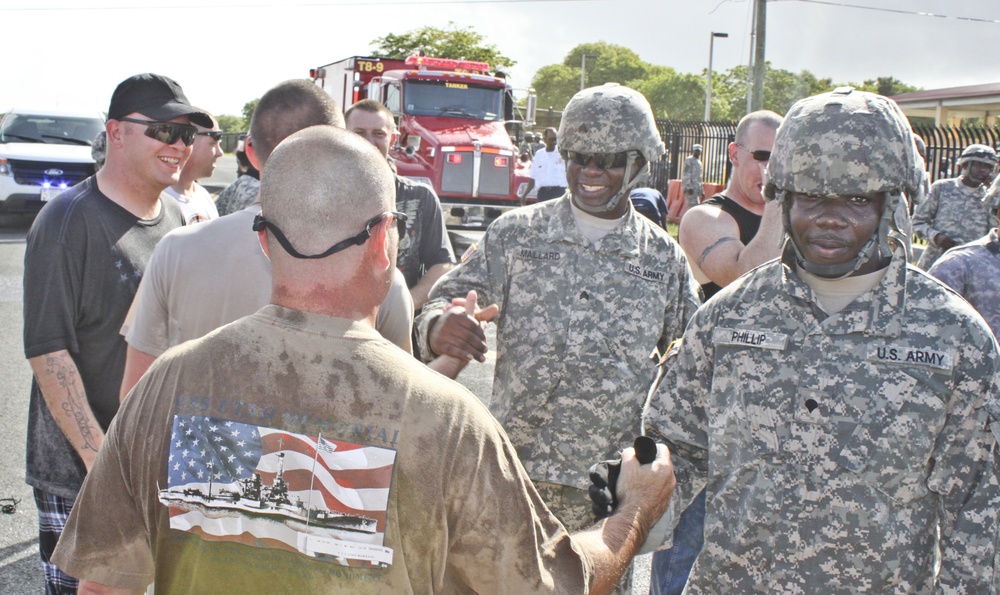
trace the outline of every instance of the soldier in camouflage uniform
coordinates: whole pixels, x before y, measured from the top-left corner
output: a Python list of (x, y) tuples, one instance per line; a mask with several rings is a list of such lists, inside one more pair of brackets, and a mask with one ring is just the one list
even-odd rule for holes
[[(967, 244), (949, 249), (935, 263), (928, 272), (951, 287), (968, 301), (984, 318), (989, 325), (995, 337), (1000, 335), (1000, 237), (995, 226), (986, 236)], [(1000, 186), (995, 181), (984, 200), (988, 207), (992, 216), (996, 219), (1000, 208)]]
[(704, 197), (703, 174), (702, 164), (700, 160), (702, 149), (701, 144), (694, 144), (692, 150), (692, 154), (685, 159), (683, 164), (682, 183), (682, 190), (688, 207), (693, 207), (698, 205)]
[[(919, 192), (923, 171), (907, 121), (893, 101), (877, 95), (844, 88), (796, 102), (778, 132), (764, 195), (781, 203), (787, 238), (781, 259), (755, 269), (728, 286), (696, 313), (665, 377), (652, 396), (645, 415), (646, 430), (668, 442), (679, 482), (671, 506), (678, 511), (705, 486), (707, 494), (705, 545), (694, 566), (686, 593), (989, 593), (993, 576), (997, 496), (995, 436), (1000, 358), (988, 327), (962, 299), (907, 264), (899, 224), (907, 207), (903, 196)], [(940, 551), (940, 574), (935, 574), (935, 553)]]
[(637, 433), (639, 413), (653, 375), (652, 351), (679, 337), (698, 304), (697, 287), (681, 249), (663, 230), (632, 209), (627, 195), (649, 163), (665, 151), (647, 100), (636, 91), (614, 84), (580, 91), (566, 106), (557, 138), (566, 163), (569, 192), (564, 197), (515, 210), (494, 221), (465, 263), (440, 278), (417, 322), (421, 352), (426, 358), (437, 354), (482, 359), (486, 341), (478, 323), (454, 309), (441, 313), (450, 300), (476, 290), (482, 304), (497, 303), (497, 361), (490, 410), (505, 428), (527, 472), (556, 516), (571, 528), (591, 523), (587, 469), (592, 460), (607, 458)]
[(940, 180), (932, 184), (927, 200), (917, 205), (913, 217), (913, 230), (917, 236), (926, 240), (928, 244), (916, 264), (927, 271), (946, 249), (975, 240), (983, 236), (991, 227), (989, 211), (983, 201), (987, 188), (986, 184), (999, 158), (993, 148), (980, 144), (973, 144), (966, 148), (957, 162), (963, 173), (957, 178)]

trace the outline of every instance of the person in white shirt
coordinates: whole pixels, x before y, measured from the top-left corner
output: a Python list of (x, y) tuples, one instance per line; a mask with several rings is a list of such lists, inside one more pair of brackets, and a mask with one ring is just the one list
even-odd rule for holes
[(536, 185), (538, 186), (537, 203), (563, 196), (566, 191), (566, 174), (565, 163), (557, 147), (557, 132), (555, 128), (549, 127), (544, 132), (545, 149), (534, 153), (530, 173), (531, 179), (521, 197), (520, 206), (526, 205), (527, 196)]

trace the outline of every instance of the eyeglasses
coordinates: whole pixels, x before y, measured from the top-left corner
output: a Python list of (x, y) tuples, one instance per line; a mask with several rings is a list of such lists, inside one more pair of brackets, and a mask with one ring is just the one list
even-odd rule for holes
[(219, 130), (210, 130), (206, 131), (200, 131), (195, 134), (198, 136), (207, 136), (216, 142), (220, 142), (223, 135), (223, 131)]
[(769, 161), (771, 155), (771, 151), (763, 150), (756, 150), (752, 151), (741, 145), (737, 144), (738, 147), (751, 154), (752, 158), (756, 161), (763, 162)]
[(405, 234), (405, 224), (408, 218), (404, 213), (389, 211), (374, 217), (367, 222), (363, 231), (354, 236), (337, 243), (327, 250), (321, 253), (312, 255), (304, 255), (295, 249), (280, 229), (261, 214), (257, 214), (253, 222), (252, 231), (270, 230), (274, 235), (277, 241), (288, 254), (298, 259), (321, 259), (355, 245), (363, 245), (371, 235), (371, 230), (386, 218), (391, 217), (395, 219), (400, 237)]
[(585, 153), (566, 150), (561, 151), (564, 159), (575, 163), (584, 168), (590, 161), (594, 162), (595, 166), (601, 169), (623, 168), (627, 163), (628, 155), (627, 151), (615, 153)]
[(175, 144), (179, 139), (187, 146), (191, 146), (198, 131), (194, 125), (171, 122), (149, 121), (123, 117), (118, 119), (122, 121), (146, 125), (145, 135), (156, 140), (169, 145)]

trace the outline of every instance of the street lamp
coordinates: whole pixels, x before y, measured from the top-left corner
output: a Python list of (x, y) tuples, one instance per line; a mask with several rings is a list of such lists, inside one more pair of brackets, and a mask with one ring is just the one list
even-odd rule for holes
[(587, 58), (596, 58), (598, 55), (591, 55), (583, 54), (581, 60), (581, 66), (580, 89), (581, 91), (584, 90), (585, 84), (585, 74), (586, 62)]
[(710, 32), (710, 49), (709, 56), (706, 95), (704, 117), (704, 121), (710, 121), (712, 82), (712, 67), (714, 44), (714, 38), (728, 38), (728, 33), (716, 32)]

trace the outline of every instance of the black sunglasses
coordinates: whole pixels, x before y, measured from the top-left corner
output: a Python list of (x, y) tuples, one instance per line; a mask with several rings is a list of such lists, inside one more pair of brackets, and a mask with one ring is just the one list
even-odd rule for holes
[(191, 146), (198, 132), (195, 126), (188, 124), (169, 122), (152, 121), (123, 117), (118, 120), (145, 125), (146, 127), (145, 135), (156, 140), (169, 145), (175, 144), (179, 139), (187, 146)]
[(763, 162), (769, 161), (771, 155), (771, 151), (763, 150), (758, 150), (752, 151), (742, 146), (737, 144), (738, 147), (751, 154), (752, 158), (756, 161)]
[(216, 142), (220, 142), (223, 135), (223, 131), (219, 130), (210, 130), (208, 131), (201, 131), (196, 133), (197, 136), (207, 136), (212, 138)]
[(561, 151), (564, 160), (571, 161), (584, 168), (592, 159), (596, 167), (603, 169), (623, 168), (627, 163), (628, 155), (627, 151), (615, 153), (585, 153), (566, 150)]
[(272, 232), (278, 242), (287, 253), (296, 258), (303, 259), (318, 259), (326, 257), (355, 245), (363, 245), (371, 235), (371, 230), (386, 218), (391, 216), (395, 219), (400, 237), (405, 234), (405, 224), (408, 218), (404, 213), (389, 211), (372, 218), (366, 224), (364, 230), (357, 235), (337, 243), (327, 250), (319, 254), (305, 255), (295, 249), (280, 229), (261, 214), (255, 216), (252, 227), (253, 231), (261, 231), (266, 228)]

